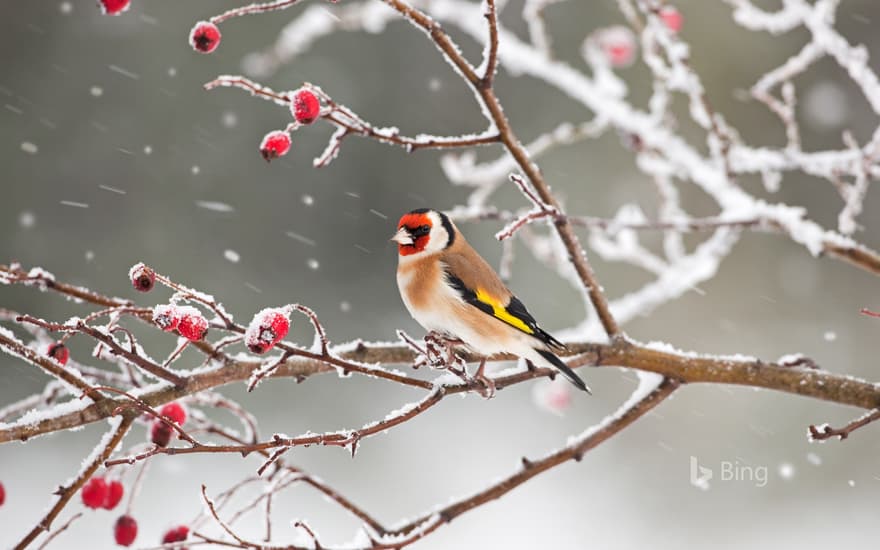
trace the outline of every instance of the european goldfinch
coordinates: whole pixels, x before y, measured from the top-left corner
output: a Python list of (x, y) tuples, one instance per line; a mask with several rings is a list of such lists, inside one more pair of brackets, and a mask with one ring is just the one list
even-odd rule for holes
[[(499, 353), (508, 352), (525, 359), (537, 366), (557, 368), (579, 389), (590, 392), (584, 381), (550, 350), (564, 349), (564, 345), (539, 327), (522, 302), (513, 295), (489, 264), (471, 247), (449, 217), (437, 210), (419, 209), (405, 214), (399, 221), (397, 233), (390, 239), (398, 244), (399, 260), (397, 280), (402, 299), (413, 318), (427, 330), (462, 342), (475, 353), (485, 358)], [(476, 374), (481, 378), (485, 359)]]

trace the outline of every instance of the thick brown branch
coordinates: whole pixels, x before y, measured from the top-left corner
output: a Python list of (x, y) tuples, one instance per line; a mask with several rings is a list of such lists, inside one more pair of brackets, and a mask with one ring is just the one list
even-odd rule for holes
[[(581, 355), (597, 366), (618, 366), (653, 372), (680, 380), (684, 383), (716, 383), (766, 388), (866, 409), (880, 408), (880, 390), (875, 384), (822, 370), (798, 368), (753, 359), (747, 360), (663, 351), (622, 340), (609, 344), (585, 343), (569, 343), (563, 355)], [(167, 387), (139, 396), (145, 403), (154, 407), (206, 389), (246, 380), (260, 363), (256, 361), (234, 361), (220, 368), (189, 376), (183, 388)], [(108, 398), (106, 403), (88, 406), (81, 411), (46, 418), (36, 423), (13, 425), (0, 431), (0, 442), (20, 440), (97, 421), (112, 415), (115, 407), (125, 402)], [(341, 359), (360, 363), (411, 364), (417, 357), (407, 345), (390, 346), (360, 344), (346, 351), (336, 353)], [(315, 358), (293, 358), (280, 366), (272, 376), (302, 378), (321, 373), (336, 372), (316, 355)], [(548, 375), (550, 371), (539, 369), (494, 379), (498, 390), (514, 384)], [(448, 387), (447, 393), (460, 393), (478, 388), (469, 385)], [(513, 356), (501, 355), (492, 360), (514, 360)], [(466, 360), (473, 361), (479, 358), (465, 355)], [(430, 388), (434, 386), (429, 382), (418, 380)]]

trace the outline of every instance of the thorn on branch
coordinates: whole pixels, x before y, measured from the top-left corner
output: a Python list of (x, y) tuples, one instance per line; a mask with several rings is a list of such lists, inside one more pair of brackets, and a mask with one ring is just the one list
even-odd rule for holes
[(320, 543), (316, 534), (310, 526), (303, 520), (295, 520), (292, 527), (301, 529), (305, 531), (312, 541), (314, 546), (315, 550), (321, 550), (324, 548)]

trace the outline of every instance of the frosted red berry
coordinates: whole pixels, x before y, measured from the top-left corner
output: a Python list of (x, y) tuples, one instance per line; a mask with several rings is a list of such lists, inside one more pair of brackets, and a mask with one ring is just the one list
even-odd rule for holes
[(284, 155), (289, 151), (291, 144), (291, 140), (288, 133), (280, 130), (270, 132), (265, 135), (260, 145), (260, 152), (262, 156), (267, 162)]
[(289, 310), (284, 309), (268, 308), (256, 314), (245, 332), (245, 343), (251, 352), (259, 354), (265, 353), (286, 336), (290, 329)]
[(320, 102), (314, 93), (306, 89), (301, 89), (295, 93), (292, 104), (292, 109), (295, 120), (301, 124), (311, 124), (317, 119), (320, 113)]
[(137, 263), (129, 270), (129, 277), (133, 287), (140, 292), (147, 292), (153, 289), (155, 285), (156, 276), (154, 271), (150, 268), (142, 263)]
[(608, 63), (614, 67), (625, 67), (631, 65), (635, 59), (636, 55), (637, 47), (635, 36), (629, 28), (622, 26), (613, 26), (600, 30), (598, 36), (598, 43), (601, 50), (608, 61)]
[(117, 544), (123, 546), (130, 546), (136, 539), (138, 531), (137, 521), (132, 517), (128, 515), (122, 515), (117, 520), (114, 529), (114, 537)]
[(213, 23), (206, 21), (199, 21), (192, 29), (190, 35), (190, 43), (195, 50), (202, 53), (211, 53), (216, 49), (220, 42), (221, 38), (221, 34), (218, 27)]
[(130, 0), (99, 0), (98, 3), (104, 15), (119, 15), (128, 9), (130, 5)]
[(57, 342), (50, 344), (47, 350), (47, 355), (62, 365), (64, 365), (68, 362), (70, 353), (68, 348), (62, 342)]
[(160, 414), (169, 418), (173, 422), (179, 425), (184, 425), (186, 418), (186, 412), (183, 406), (176, 402), (172, 402), (167, 404), (160, 409)]
[(104, 508), (110, 510), (114, 509), (122, 499), (124, 494), (124, 487), (122, 483), (116, 479), (107, 483), (107, 494), (102, 506)]
[(81, 488), (81, 497), (84, 505), (89, 508), (96, 509), (103, 507), (108, 495), (108, 487), (103, 477), (93, 477)]
[(162, 542), (163, 544), (168, 543), (178, 542), (182, 542), (186, 540), (188, 536), (189, 532), (189, 527), (181, 525), (170, 529), (163, 535)]
[(208, 322), (198, 311), (193, 308), (188, 308), (192, 311), (187, 310), (183, 310), (177, 327), (179, 334), (190, 341), (200, 341), (205, 335), (208, 328)]
[(5, 488), (2, 482), (0, 482), (0, 506), (2, 506), (5, 502), (6, 497), (6, 493)]
[(173, 331), (178, 328), (181, 318), (181, 313), (178, 307), (170, 304), (161, 304), (154, 307), (153, 312), (152, 319), (155, 324), (164, 331)]
[(682, 29), (684, 20), (683, 21), (683, 16), (679, 10), (673, 6), (665, 6), (660, 10), (659, 15), (665, 26), (674, 33), (678, 33)]
[(172, 428), (163, 422), (157, 420), (151, 425), (150, 440), (156, 445), (160, 447), (166, 447), (170, 442), (174, 432)]

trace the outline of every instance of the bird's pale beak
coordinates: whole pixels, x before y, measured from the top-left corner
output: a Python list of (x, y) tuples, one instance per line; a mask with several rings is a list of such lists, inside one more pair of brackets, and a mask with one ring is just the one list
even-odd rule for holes
[(390, 239), (390, 241), (394, 241), (401, 245), (412, 245), (414, 241), (413, 241), (412, 237), (406, 228), (407, 227), (401, 227)]

